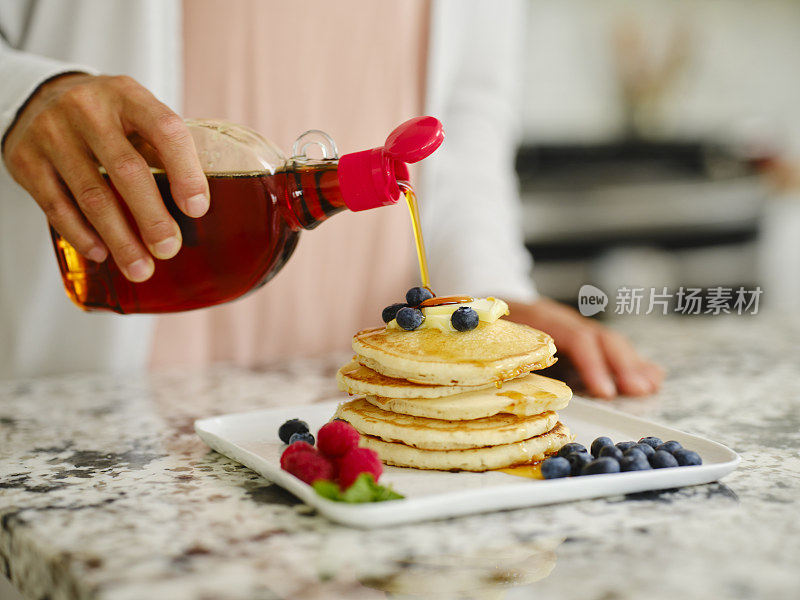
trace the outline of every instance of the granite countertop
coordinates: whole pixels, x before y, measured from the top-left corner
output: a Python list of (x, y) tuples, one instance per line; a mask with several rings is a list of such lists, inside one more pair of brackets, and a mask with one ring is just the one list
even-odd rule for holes
[(720, 441), (742, 454), (741, 466), (721, 483), (668, 491), (526, 509), (370, 531), (335, 526), (268, 481), (205, 447), (192, 430), (195, 417), (338, 398), (332, 375), (343, 357), (289, 363), (260, 372), (221, 368), (205, 373), (162, 373), (143, 378), (76, 376), (0, 383), (0, 566), (27, 597), (53, 600), (83, 598), (115, 599), (420, 598), (550, 598), (569, 599), (686, 598), (798, 598), (800, 589), (800, 317), (754, 316), (678, 320), (631, 318), (621, 324), (647, 354), (660, 360), (670, 371), (661, 394), (645, 400), (622, 399), (611, 403), (621, 409)]

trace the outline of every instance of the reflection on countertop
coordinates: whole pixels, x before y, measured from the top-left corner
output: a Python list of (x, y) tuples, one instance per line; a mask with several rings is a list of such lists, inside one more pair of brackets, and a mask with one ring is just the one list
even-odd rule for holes
[(800, 500), (800, 317), (762, 314), (756, 317), (625, 319), (618, 324), (643, 350), (669, 368), (669, 377), (660, 395), (645, 400), (623, 399), (611, 403), (618, 408), (720, 441), (742, 454), (742, 466), (721, 484), (519, 510), (371, 531), (359, 531), (333, 525), (266, 480), (206, 448), (192, 431), (196, 417), (291, 404), (304, 404), (339, 397), (332, 374), (343, 357), (291, 362), (257, 372), (223, 368), (203, 373), (163, 373), (144, 378), (82, 376), (0, 382), (0, 555), (9, 577), (30, 597), (215, 599), (290, 598), (635, 598), (784, 598), (800, 596), (798, 504)]

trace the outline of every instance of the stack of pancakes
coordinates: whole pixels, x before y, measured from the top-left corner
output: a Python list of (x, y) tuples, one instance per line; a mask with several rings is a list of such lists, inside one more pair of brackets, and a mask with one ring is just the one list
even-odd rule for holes
[(361, 331), (353, 337), (354, 360), (339, 370), (337, 377), (340, 388), (350, 394), (363, 396), (340, 405), (335, 416), (351, 423), (362, 436), (362, 445), (375, 450), (383, 462), (392, 465), (425, 469), (483, 471), (539, 461), (559, 450), (572, 436), (555, 411), (565, 407), (571, 398), (571, 390), (563, 383), (530, 372), (554, 364), (555, 346), (551, 337), (532, 328), (502, 319), (489, 323), (481, 322), (476, 329), (465, 332), (446, 332), (432, 328), (421, 328), (411, 332), (391, 327)]

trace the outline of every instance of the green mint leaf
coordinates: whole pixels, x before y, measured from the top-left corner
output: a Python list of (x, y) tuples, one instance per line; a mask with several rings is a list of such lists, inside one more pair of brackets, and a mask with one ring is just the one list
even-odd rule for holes
[(403, 499), (404, 497), (389, 486), (377, 485), (377, 489), (375, 491), (375, 495), (373, 499), (374, 502), (379, 502), (393, 500)]
[(375, 482), (371, 473), (361, 473), (351, 486), (343, 492), (335, 482), (327, 480), (318, 480), (313, 483), (314, 490), (321, 496), (333, 501), (352, 503), (379, 502), (405, 498), (388, 486), (384, 486)]
[(312, 486), (318, 495), (334, 501), (343, 501), (342, 494), (338, 484), (329, 480), (319, 479), (314, 481)]
[(349, 488), (342, 493), (343, 501), (350, 503), (355, 503), (372, 502), (375, 494), (374, 490), (375, 484), (372, 474), (368, 473), (361, 473)]
[(343, 493), (344, 501), (349, 502), (378, 502), (403, 498), (403, 496), (396, 492), (390, 487), (384, 486), (375, 482), (371, 473), (361, 473), (354, 483)]

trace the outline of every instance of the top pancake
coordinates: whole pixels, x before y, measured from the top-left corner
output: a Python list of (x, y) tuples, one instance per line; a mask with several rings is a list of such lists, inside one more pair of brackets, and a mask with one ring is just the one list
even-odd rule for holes
[(515, 378), (525, 372), (540, 368), (552, 362), (556, 349), (552, 339), (549, 335), (527, 326), (502, 319), (490, 323), (481, 322), (474, 330), (463, 332), (444, 332), (437, 329), (420, 328), (414, 331), (385, 328), (366, 330), (355, 335), (352, 344), (359, 363), (386, 376), (423, 384), (476, 386)]

